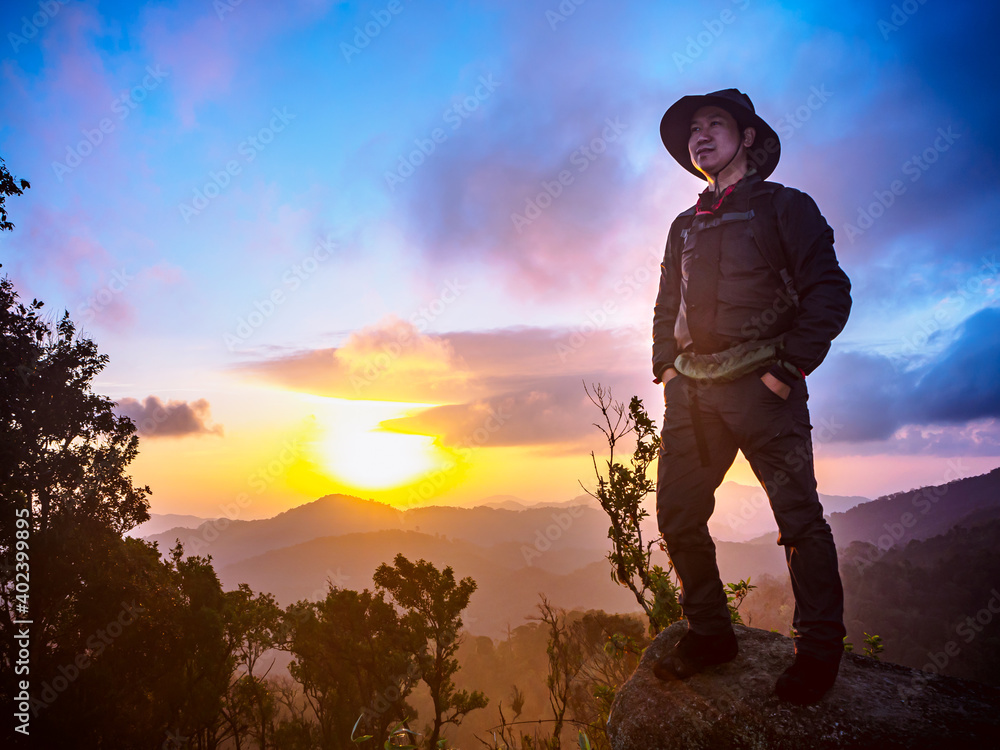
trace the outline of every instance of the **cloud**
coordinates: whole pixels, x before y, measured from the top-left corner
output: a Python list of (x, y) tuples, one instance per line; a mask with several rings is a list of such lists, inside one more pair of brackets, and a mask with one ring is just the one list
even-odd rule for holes
[(129, 417), (135, 424), (139, 435), (146, 438), (171, 437), (183, 437), (191, 435), (210, 434), (220, 436), (224, 435), (222, 425), (209, 425), (210, 403), (205, 399), (189, 402), (172, 400), (165, 404), (156, 396), (150, 395), (143, 401), (131, 398), (124, 398), (118, 402), (116, 411), (121, 415)]
[[(403, 134), (387, 168), (398, 169), (398, 158), (411, 153), (415, 143), (440, 127), (446, 138), (392, 193), (411, 241), (433, 264), (477, 262), (486, 264), (515, 297), (561, 299), (595, 287), (634, 255), (662, 245), (671, 216), (664, 216), (664, 205), (676, 204), (674, 216), (689, 205), (663, 199), (666, 192), (685, 176), (660, 159), (657, 170), (644, 170), (636, 153), (655, 138), (662, 107), (632, 67), (629, 23), (616, 8), (595, 6), (582, 7), (553, 29), (542, 7), (497, 4), (497, 21), (514, 42), (505, 53), (510, 59), (485, 58), (473, 69), (466, 69), (453, 86), (453, 94), (430, 119), (412, 125)], [(589, 35), (600, 36), (602, 48), (616, 48), (616, 55), (593, 54)], [(484, 93), (483, 80), (495, 81), (492, 91), (473, 107), (461, 108)], [(457, 106), (464, 119), (442, 117), (438, 111), (454, 112)], [(628, 93), (620, 84), (629, 78)]]
[(645, 351), (637, 355), (633, 341), (621, 331), (612, 331), (584, 325), (577, 329), (532, 327), (515, 327), (483, 331), (424, 334), (414, 324), (389, 315), (377, 324), (352, 333), (340, 347), (289, 353), (239, 364), (236, 371), (299, 391), (341, 398), (447, 404), (484, 398), (511, 390), (529, 390), (541, 379), (573, 373), (582, 374), (607, 373), (636, 367), (637, 356), (647, 358)]
[(995, 421), (1000, 415), (1000, 308), (990, 307), (973, 314), (954, 330), (945, 332), (952, 340), (939, 354), (908, 370), (906, 361), (869, 353), (847, 352), (832, 355), (810, 380), (814, 393), (812, 410), (814, 421), (825, 420), (829, 442), (889, 441), (883, 448), (894, 452), (931, 453), (954, 456), (962, 444), (972, 454), (989, 455), (1000, 453), (1000, 439)]
[(535, 389), (501, 394), (463, 404), (440, 406), (425, 410), (416, 415), (383, 421), (379, 427), (389, 431), (437, 436), (441, 444), (448, 446), (472, 446), (488, 443), (492, 447), (574, 442), (594, 434), (592, 409), (585, 395), (579, 377), (540, 378)]
[(490, 331), (423, 334), (412, 324), (390, 316), (379, 323), (351, 334), (341, 347), (286, 354), (240, 365), (239, 372), (293, 389), (338, 398), (402, 401), (434, 405), (410, 416), (383, 422), (380, 427), (390, 431), (438, 436), (439, 442), (447, 446), (469, 445), (484, 428), (489, 432), (491, 446), (560, 444), (592, 438), (594, 411), (583, 390), (583, 385), (598, 382), (614, 387), (616, 393), (631, 395), (648, 386), (646, 347), (620, 332), (583, 326), (579, 329), (517, 327)]

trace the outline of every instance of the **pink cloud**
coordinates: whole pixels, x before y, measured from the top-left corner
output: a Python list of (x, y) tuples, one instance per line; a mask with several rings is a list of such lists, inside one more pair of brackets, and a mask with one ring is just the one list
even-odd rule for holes
[(389, 317), (377, 325), (353, 333), (340, 348), (307, 351), (246, 363), (237, 368), (241, 373), (296, 390), (340, 398), (402, 401), (440, 404), (412, 416), (383, 422), (383, 430), (435, 435), (443, 446), (462, 446), (483, 428), (491, 431), (490, 445), (554, 445), (589, 441), (593, 436), (594, 408), (584, 394), (583, 383), (613, 385), (617, 394), (640, 393), (650, 378), (644, 372), (645, 353), (638, 353), (633, 340), (605, 330), (522, 328), (443, 334), (421, 334), (412, 324)]
[(179, 437), (208, 434), (219, 436), (223, 435), (222, 425), (210, 425), (210, 404), (205, 398), (190, 402), (172, 400), (167, 403), (162, 402), (158, 397), (151, 395), (142, 401), (131, 398), (123, 398), (118, 402), (116, 410), (119, 414), (129, 417), (135, 423), (137, 433), (145, 438)]

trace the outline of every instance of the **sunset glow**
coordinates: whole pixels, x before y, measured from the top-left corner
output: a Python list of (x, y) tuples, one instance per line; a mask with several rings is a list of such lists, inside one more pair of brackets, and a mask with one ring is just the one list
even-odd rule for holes
[(379, 428), (377, 423), (388, 416), (403, 416), (398, 404), (381, 404), (374, 402), (348, 402), (338, 405), (339, 419), (325, 426), (325, 434), (314, 447), (318, 460), (334, 479), (362, 490), (381, 490), (392, 489), (417, 480), (420, 476), (434, 469), (441, 461), (440, 451), (434, 447), (434, 437), (390, 432)]
[[(141, 443), (132, 475), (151, 488), (152, 512), (224, 515), (244, 495), (240, 518), (268, 516), (338, 491), (397, 505), (477, 503), (492, 495), (515, 495), (529, 502), (572, 499), (606, 448), (582, 384), (602, 383), (625, 403), (637, 395), (655, 423), (663, 423), (663, 392), (652, 380), (650, 327), (665, 239), (673, 218), (693, 204), (704, 183), (676, 165), (660, 143), (659, 118), (679, 96), (737, 86), (781, 137), (781, 159), (772, 179), (812, 195), (835, 234), (836, 255), (852, 282), (851, 319), (807, 384), (821, 492), (872, 497), (949, 476), (974, 474), (1000, 462), (996, 351), (1000, 351), (993, 155), (987, 117), (969, 115), (967, 102), (983, 100), (974, 71), (992, 70), (989, 46), (967, 45), (968, 15), (928, 3), (903, 27), (885, 26), (890, 6), (732, 2), (732, 25), (705, 49), (692, 47), (721, 22), (701, 5), (577, 3), (565, 18), (538, 4), (493, 2), (433, 7), (411, 2), (361, 48), (353, 39), (380, 11), (370, 3), (200, 3), (159, 4), (64, 2), (33, 34), (22, 30), (4, 54), (0, 156), (32, 187), (6, 204), (15, 229), (4, 233), (2, 263), (23, 300), (39, 298), (50, 314), (68, 313), (110, 360), (95, 386), (137, 420)], [(1, 13), (13, 34), (39, 11), (36, 4), (6, 3)], [(757, 480), (741, 458), (728, 478), (752, 486)], [(954, 201), (972, 173), (987, 188)]]

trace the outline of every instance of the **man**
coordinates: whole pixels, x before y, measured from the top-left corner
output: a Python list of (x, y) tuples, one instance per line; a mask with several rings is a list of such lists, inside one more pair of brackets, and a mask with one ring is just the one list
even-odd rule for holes
[(658, 464), (657, 521), (681, 587), (681, 601), (689, 631), (653, 669), (660, 679), (683, 679), (707, 667), (735, 659), (738, 649), (708, 527), (716, 490), (741, 449), (765, 489), (779, 529), (778, 544), (784, 546), (796, 603), (793, 618), (795, 661), (776, 682), (776, 693), (785, 700), (806, 704), (819, 700), (835, 682), (843, 649), (843, 596), (835, 545), (816, 491), (805, 378), (819, 365), (847, 320), (851, 306), (850, 282), (838, 264), (833, 247), (833, 232), (807, 194), (764, 180), (774, 171), (781, 153), (777, 134), (756, 112), (749, 97), (732, 88), (701, 96), (684, 96), (664, 114), (660, 133), (667, 150), (683, 167), (709, 183), (695, 206), (676, 217), (668, 236), (653, 320), (653, 374), (664, 386), (665, 411)]

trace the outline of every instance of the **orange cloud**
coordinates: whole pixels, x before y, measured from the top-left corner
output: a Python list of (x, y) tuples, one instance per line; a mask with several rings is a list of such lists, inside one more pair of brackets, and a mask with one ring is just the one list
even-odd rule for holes
[(381, 428), (393, 432), (436, 436), (438, 444), (448, 447), (535, 445), (575, 442), (592, 438), (593, 408), (583, 390), (583, 383), (603, 382), (625, 397), (641, 391), (649, 379), (645, 344), (615, 332), (584, 326), (574, 329), (520, 327), (490, 331), (423, 334), (413, 325), (392, 316), (375, 325), (352, 333), (341, 347), (301, 352), (239, 365), (240, 372), (295, 390), (336, 398), (436, 404), (413, 415), (382, 421)]

